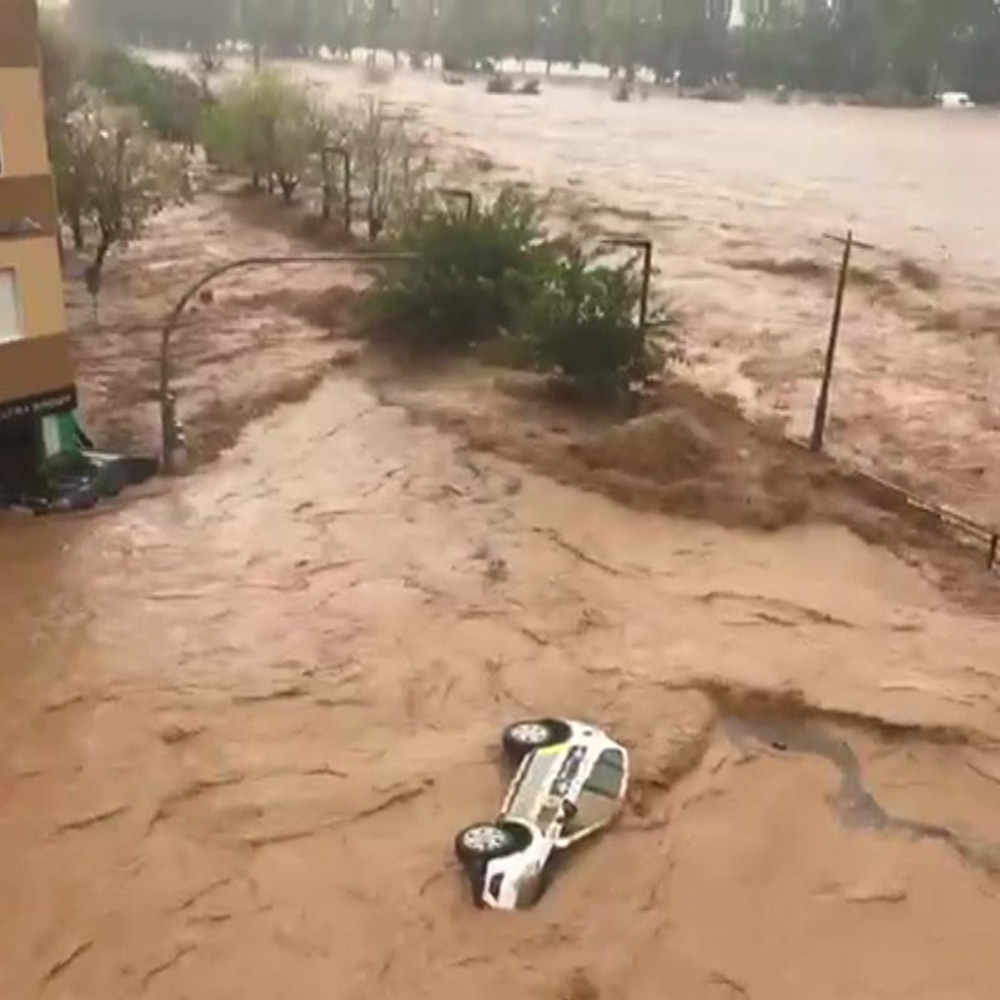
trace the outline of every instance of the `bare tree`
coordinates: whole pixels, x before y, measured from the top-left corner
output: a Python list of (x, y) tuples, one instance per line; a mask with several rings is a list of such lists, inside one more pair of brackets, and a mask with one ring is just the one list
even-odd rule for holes
[(426, 157), (421, 157), (418, 142), (410, 133), (404, 121), (388, 114), (380, 103), (372, 100), (366, 107), (352, 132), (350, 143), (353, 148), (358, 178), (365, 189), (369, 238), (373, 241), (379, 237), (395, 216), (405, 214), (419, 198), (429, 167)]

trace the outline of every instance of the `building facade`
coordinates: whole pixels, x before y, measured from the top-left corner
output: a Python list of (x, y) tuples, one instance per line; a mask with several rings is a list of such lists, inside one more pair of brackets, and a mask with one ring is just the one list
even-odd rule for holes
[(0, 463), (9, 462), (14, 447), (32, 439), (40, 443), (46, 429), (45, 418), (72, 411), (76, 404), (73, 363), (66, 328), (58, 237), (58, 215), (46, 141), (36, 0), (0, 0)]

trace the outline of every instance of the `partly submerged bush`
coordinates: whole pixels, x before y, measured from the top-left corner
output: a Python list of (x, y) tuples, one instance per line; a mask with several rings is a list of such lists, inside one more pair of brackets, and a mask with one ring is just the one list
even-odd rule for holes
[(465, 207), (448, 206), (408, 220), (399, 239), (399, 250), (416, 254), (417, 261), (397, 267), (377, 284), (368, 302), (368, 317), (372, 325), (425, 348), (462, 348), (512, 329), (533, 297), (552, 252), (545, 240), (536, 203), (515, 189), (506, 188), (493, 203), (466, 213)]
[(535, 201), (509, 187), (490, 205), (467, 212), (454, 206), (412, 219), (403, 232), (399, 249), (415, 254), (415, 262), (401, 264), (378, 282), (366, 302), (367, 320), (375, 330), (386, 332), (416, 348), (462, 350), (475, 346), (477, 355), (488, 363), (549, 373), (582, 398), (623, 398), (634, 385), (680, 356), (666, 314), (657, 315), (648, 326), (658, 328), (658, 340), (653, 342), (639, 321), (641, 284), (632, 267), (608, 267), (593, 262), (573, 240), (546, 240)]
[(658, 362), (637, 319), (642, 287), (629, 268), (593, 265), (581, 250), (571, 246), (565, 255), (549, 267), (526, 315), (526, 334), (534, 344), (538, 367), (563, 379), (583, 395), (596, 397), (620, 395), (652, 372)]

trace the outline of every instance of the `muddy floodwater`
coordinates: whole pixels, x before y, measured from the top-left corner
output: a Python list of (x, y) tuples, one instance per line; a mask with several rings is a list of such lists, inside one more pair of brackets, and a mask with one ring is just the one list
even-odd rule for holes
[(363, 87), (358, 69), (292, 66), (337, 101), (360, 92), (381, 97), (414, 114), (433, 139), (435, 150), (472, 154), (464, 179), (471, 186), (519, 179), (552, 196), (549, 211), (576, 232), (595, 238), (610, 233), (643, 234), (656, 242), (657, 289), (679, 314), (689, 349), (688, 374), (708, 389), (732, 394), (752, 414), (778, 421), (795, 437), (808, 436), (829, 325), (840, 249), (823, 236), (849, 230), (878, 249), (858, 252), (847, 298), (829, 441), (834, 452), (987, 521), (1000, 522), (1000, 286), (1000, 181), (1000, 111), (962, 113), (830, 107), (815, 103), (778, 107), (760, 97), (738, 105), (682, 100), (661, 91), (624, 105), (612, 102), (607, 83), (552, 81), (539, 97), (488, 95), (478, 77), (461, 87), (446, 86), (433, 74), (398, 73), (384, 88)]
[[(180, 407), (201, 460), (185, 477), (155, 482), (85, 516), (49, 520), (0, 515), (0, 982), (3, 1000), (193, 1000), (460, 999), (684, 1000), (993, 1000), (1000, 982), (1000, 631), (995, 613), (967, 611), (938, 591), (919, 560), (898, 557), (836, 525), (807, 522), (772, 534), (635, 510), (480, 452), (428, 423), (406, 380), (343, 367), (340, 315), (358, 287), (358, 274), (340, 269), (250, 274), (224, 282), (186, 318), (175, 343)], [(536, 909), (515, 915), (476, 911), (451, 850), (456, 831), (494, 815), (504, 790), (498, 735), (514, 719), (555, 714), (598, 720), (631, 749), (636, 773), (619, 823), (571, 857)], [(157, 328), (177, 286), (219, 261), (300, 245), (207, 195), (162, 216), (108, 271), (98, 329), (76, 283), (69, 287), (87, 424), (102, 442), (154, 441)], [(692, 216), (661, 263), (690, 316), (734, 280), (743, 298), (700, 314), (732, 357), (753, 341), (745, 327), (769, 298), (777, 346), (793, 344), (796, 310), (821, 312), (822, 295), (719, 263), (718, 247), (794, 210), (762, 207), (758, 191), (752, 218), (724, 236), (719, 198), (672, 209)], [(429, 119), (487, 105), (472, 89), (440, 98), (429, 78), (413, 88)], [(546, 106), (495, 104), (498, 143)], [(949, 267), (941, 295), (973, 294), (972, 258)], [(780, 253), (824, 253), (805, 217)], [(972, 343), (929, 331), (943, 371)], [(451, 383), (427, 378), (418, 395), (458, 407)], [(874, 302), (866, 314), (898, 325), (900, 315)], [(615, 112), (638, 119), (657, 108), (653, 100)], [(595, 176), (591, 219), (608, 210)], [(558, 168), (541, 138), (531, 156)], [(853, 115), (852, 111), (791, 109), (788, 114)], [(939, 126), (974, 129), (988, 117)]]
[[(837, 528), (806, 528), (767, 537), (633, 512), (468, 452), (343, 375), (253, 426), (217, 464), (87, 519), (1, 522), (0, 560), (17, 571), (3, 595), (0, 854), (0, 995), (7, 997), (300, 998), (577, 996), (726, 998), (730, 996), (987, 1000), (1000, 980), (994, 932), (1000, 917), (1000, 824), (1000, 693), (995, 622), (942, 610), (939, 597), (915, 572)], [(627, 814), (602, 840), (573, 858), (538, 908), (519, 917), (475, 912), (450, 848), (459, 827), (492, 814), (503, 792), (497, 733), (512, 718), (552, 712), (598, 719), (633, 749), (637, 772)], [(738, 746), (717, 729), (717, 697), (746, 689), (785, 702), (797, 693), (845, 727), (881, 805), (915, 823), (953, 827), (984, 848), (973, 864), (944, 839), (915, 839), (908, 830), (846, 827), (825, 799), (837, 791), (836, 769), (803, 747)]]

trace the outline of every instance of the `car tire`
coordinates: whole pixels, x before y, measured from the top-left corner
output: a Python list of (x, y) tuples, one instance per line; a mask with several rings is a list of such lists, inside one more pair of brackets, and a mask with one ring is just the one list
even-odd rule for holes
[(524, 849), (530, 839), (530, 834), (521, 828), (510, 824), (480, 823), (462, 830), (455, 838), (455, 852), (459, 859), (465, 864), (484, 863), (496, 858), (508, 856)]
[(503, 732), (502, 743), (505, 754), (515, 763), (519, 763), (527, 754), (548, 746), (556, 745), (567, 741), (571, 734), (570, 728), (564, 721), (552, 719), (520, 720), (507, 727)]

